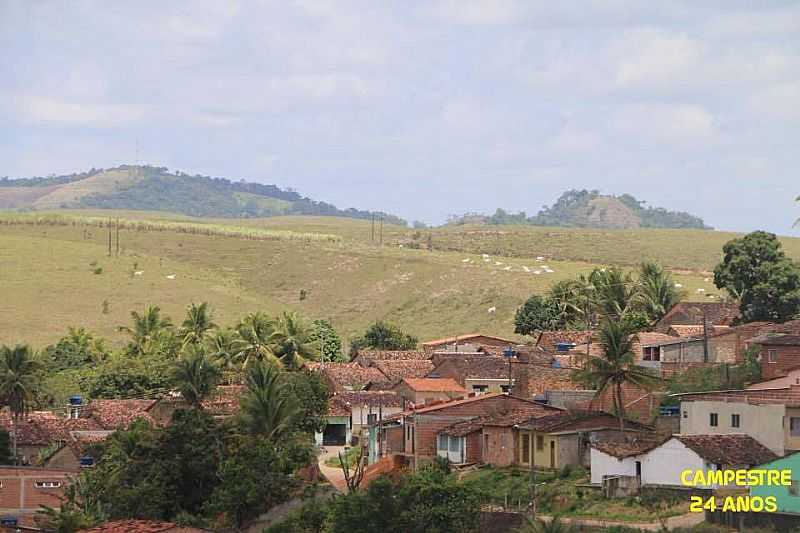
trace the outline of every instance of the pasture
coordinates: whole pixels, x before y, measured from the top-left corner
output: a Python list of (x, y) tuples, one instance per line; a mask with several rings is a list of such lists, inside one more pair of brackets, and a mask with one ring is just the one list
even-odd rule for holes
[[(333, 217), (282, 217), (249, 220), (193, 219), (172, 215), (135, 212), (59, 211), (58, 223), (11, 222), (9, 213), (0, 217), (0, 343), (29, 342), (38, 347), (59, 339), (69, 325), (81, 325), (115, 342), (123, 342), (116, 327), (129, 322), (129, 312), (156, 303), (176, 322), (181, 322), (185, 306), (191, 302), (209, 301), (219, 324), (231, 324), (249, 311), (297, 310), (312, 318), (329, 318), (345, 340), (363, 331), (369, 323), (379, 318), (393, 321), (421, 339), (477, 331), (513, 337), (513, 316), (517, 307), (532, 293), (545, 291), (553, 282), (587, 272), (596, 266), (631, 265), (648, 256), (670, 265), (690, 299), (705, 300), (718, 293), (705, 270), (711, 267), (728, 235), (705, 232), (645, 230), (629, 231), (567, 230), (549, 228), (465, 227), (419, 230), (384, 225), (382, 247), (371, 241), (371, 222)], [(98, 225), (110, 217), (124, 220), (120, 232), (120, 254), (108, 256), (108, 228)], [(787, 249), (800, 250), (797, 239), (788, 239)], [(427, 250), (428, 233), (435, 249)]]

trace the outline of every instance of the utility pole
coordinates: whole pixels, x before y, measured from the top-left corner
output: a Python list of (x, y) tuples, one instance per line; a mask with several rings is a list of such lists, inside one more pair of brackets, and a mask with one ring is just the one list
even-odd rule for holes
[(704, 342), (703, 346), (704, 350), (704, 362), (708, 363), (709, 359), (709, 344), (708, 327), (708, 323), (705, 309), (703, 309), (703, 332)]
[(375, 217), (374, 213), (372, 214), (371, 215), (371, 242), (374, 242), (375, 238)]
[(111, 257), (112, 253), (112, 221), (110, 218), (108, 221), (108, 256)]
[(383, 240), (383, 215), (381, 215), (380, 218), (380, 238), (379, 245), (382, 246)]

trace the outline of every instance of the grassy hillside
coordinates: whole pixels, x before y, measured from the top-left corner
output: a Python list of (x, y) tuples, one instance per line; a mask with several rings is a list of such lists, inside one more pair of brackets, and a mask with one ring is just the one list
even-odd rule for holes
[(174, 212), (197, 217), (219, 217), (236, 218), (265, 217), (288, 214), (301, 215), (321, 215), (365, 219), (376, 217), (400, 224), (406, 223), (396, 216), (351, 208), (340, 209), (333, 205), (305, 197), (290, 189), (285, 190), (273, 185), (186, 174), (179, 171), (172, 172), (163, 167), (123, 165), (117, 168), (105, 169), (92, 169), (86, 172), (60, 176), (16, 179), (0, 178), (0, 208), (39, 210), (66, 208), (131, 209), (151, 211)]
[[(631, 264), (639, 260), (638, 250), (653, 251), (654, 257), (685, 271), (676, 276), (692, 298), (705, 299), (696, 289), (717, 293), (705, 274), (687, 270), (710, 267), (727, 235), (698, 230), (705, 240), (684, 231), (619, 231), (468, 227), (431, 230), (434, 251), (424, 250), (429, 232), (384, 225), (384, 247), (372, 243), (370, 222), (332, 217), (281, 217), (235, 221), (237, 226), (262, 232), (263, 238), (247, 236), (215, 219), (197, 219), (165, 214), (98, 211), (87, 214), (112, 214), (126, 221), (150, 220), (137, 227), (128, 223), (120, 232), (121, 256), (107, 257), (107, 228), (84, 224), (70, 211), (60, 211), (62, 216), (74, 217), (68, 225), (2, 224), (17, 215), (0, 215), (0, 269), (3, 297), (0, 301), (0, 343), (26, 341), (38, 346), (55, 340), (71, 325), (82, 325), (119, 342), (117, 326), (128, 322), (129, 311), (157, 303), (174, 319), (179, 321), (188, 302), (210, 301), (221, 324), (230, 323), (249, 311), (295, 309), (311, 317), (329, 318), (345, 338), (362, 331), (373, 319), (392, 319), (422, 339), (478, 330), (513, 337), (513, 313), (529, 294), (545, 290), (555, 281), (619, 261)], [(546, 263), (555, 273), (537, 275), (532, 272)], [(800, 248), (797, 239), (787, 239), (786, 244), (795, 254)], [(594, 258), (591, 262), (576, 260), (582, 255)], [(498, 308), (494, 315), (487, 312), (489, 306)], [(493, 254), (487, 263), (480, 254)], [(537, 255), (548, 259), (537, 263)], [(301, 301), (300, 290), (308, 295)]]

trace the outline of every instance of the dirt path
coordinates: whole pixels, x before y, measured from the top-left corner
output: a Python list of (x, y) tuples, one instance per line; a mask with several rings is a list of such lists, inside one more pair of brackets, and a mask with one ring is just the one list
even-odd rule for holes
[(344, 452), (345, 447), (337, 446), (326, 446), (323, 452), (318, 457), (318, 462), (321, 473), (339, 492), (347, 492), (346, 482), (341, 467), (331, 467), (326, 465), (325, 462), (332, 457), (337, 457), (339, 452)]
[[(648, 531), (662, 531), (662, 526), (660, 522), (630, 522), (598, 519), (561, 517), (561, 522), (566, 524), (579, 525), (599, 528), (604, 527), (623, 526)], [(704, 513), (687, 513), (687, 514), (671, 517), (666, 520), (666, 526), (668, 530), (679, 528), (689, 528), (704, 522), (705, 518)], [(541, 520), (548, 522), (552, 520), (552, 517), (540, 515)]]

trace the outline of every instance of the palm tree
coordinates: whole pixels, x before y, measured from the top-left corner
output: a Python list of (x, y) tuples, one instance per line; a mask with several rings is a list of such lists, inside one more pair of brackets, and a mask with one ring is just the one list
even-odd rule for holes
[(583, 369), (577, 372), (579, 379), (595, 384), (597, 391), (596, 396), (600, 396), (607, 391), (611, 392), (616, 413), (619, 419), (620, 431), (624, 431), (624, 403), (622, 391), (624, 384), (628, 383), (639, 387), (645, 390), (651, 390), (657, 383), (659, 379), (646, 368), (635, 364), (632, 348), (632, 337), (621, 323), (607, 320), (603, 325), (600, 332), (602, 346), (604, 350), (604, 356), (588, 358)]
[(608, 320), (620, 320), (631, 311), (636, 300), (638, 288), (630, 273), (626, 273), (616, 268), (596, 269), (590, 275), (589, 280), (594, 287), (595, 301), (598, 313)]
[(206, 355), (202, 345), (189, 345), (186, 355), (175, 363), (173, 378), (176, 388), (192, 408), (202, 409), (202, 401), (212, 393), (220, 377), (220, 370)]
[(198, 305), (194, 303), (190, 304), (187, 309), (187, 317), (183, 322), (179, 332), (183, 346), (190, 344), (197, 344), (201, 343), (208, 332), (218, 326), (213, 321), (213, 316), (206, 301)]
[(17, 457), (17, 437), (16, 426), (19, 420), (29, 411), (31, 403), (35, 397), (38, 386), (38, 372), (40, 365), (30, 347), (26, 345), (18, 345), (13, 348), (6, 346), (0, 347), (0, 398), (10, 409), (12, 416), (12, 452), (16, 463)]
[(273, 350), (275, 354), (287, 368), (299, 368), (304, 361), (308, 359), (319, 360), (319, 344), (313, 339), (313, 330), (307, 321), (295, 312), (289, 313), (284, 312), (278, 321), (277, 334), (275, 340), (275, 346)]
[(36, 524), (44, 531), (54, 533), (72, 533), (89, 528), (95, 525), (95, 522), (80, 509), (63, 501), (58, 508), (41, 505), (40, 509), (35, 518)]
[(242, 363), (243, 367), (247, 367), (251, 362), (265, 360), (273, 362), (278, 362), (273, 349), (279, 334), (276, 329), (274, 320), (263, 312), (248, 314), (236, 327), (239, 338), (236, 343), (237, 354)]
[(641, 262), (638, 282), (639, 288), (637, 295), (637, 301), (641, 308), (655, 322), (662, 317), (676, 304), (681, 300), (682, 294), (676, 287), (671, 274), (665, 271), (661, 265), (654, 261)]
[(261, 436), (267, 439), (276, 440), (288, 433), (299, 413), (299, 410), (292, 395), (288, 394), (282, 381), (279, 369), (262, 361), (257, 361), (248, 367), (246, 377), (247, 392), (242, 396), (241, 403), (240, 419), (243, 427), (252, 434)]
[(148, 306), (141, 315), (136, 311), (131, 312), (133, 323), (133, 327), (125, 326), (120, 326), (118, 330), (131, 336), (131, 340), (129, 344), (129, 352), (134, 355), (141, 355), (149, 351), (151, 343), (159, 337), (159, 334), (173, 327), (169, 317), (161, 317), (159, 306)]
[(207, 350), (208, 356), (212, 358), (228, 378), (228, 384), (232, 384), (238, 369), (238, 353), (237, 344), (239, 340), (237, 332), (231, 329), (222, 329), (215, 331), (206, 337), (205, 344)]

